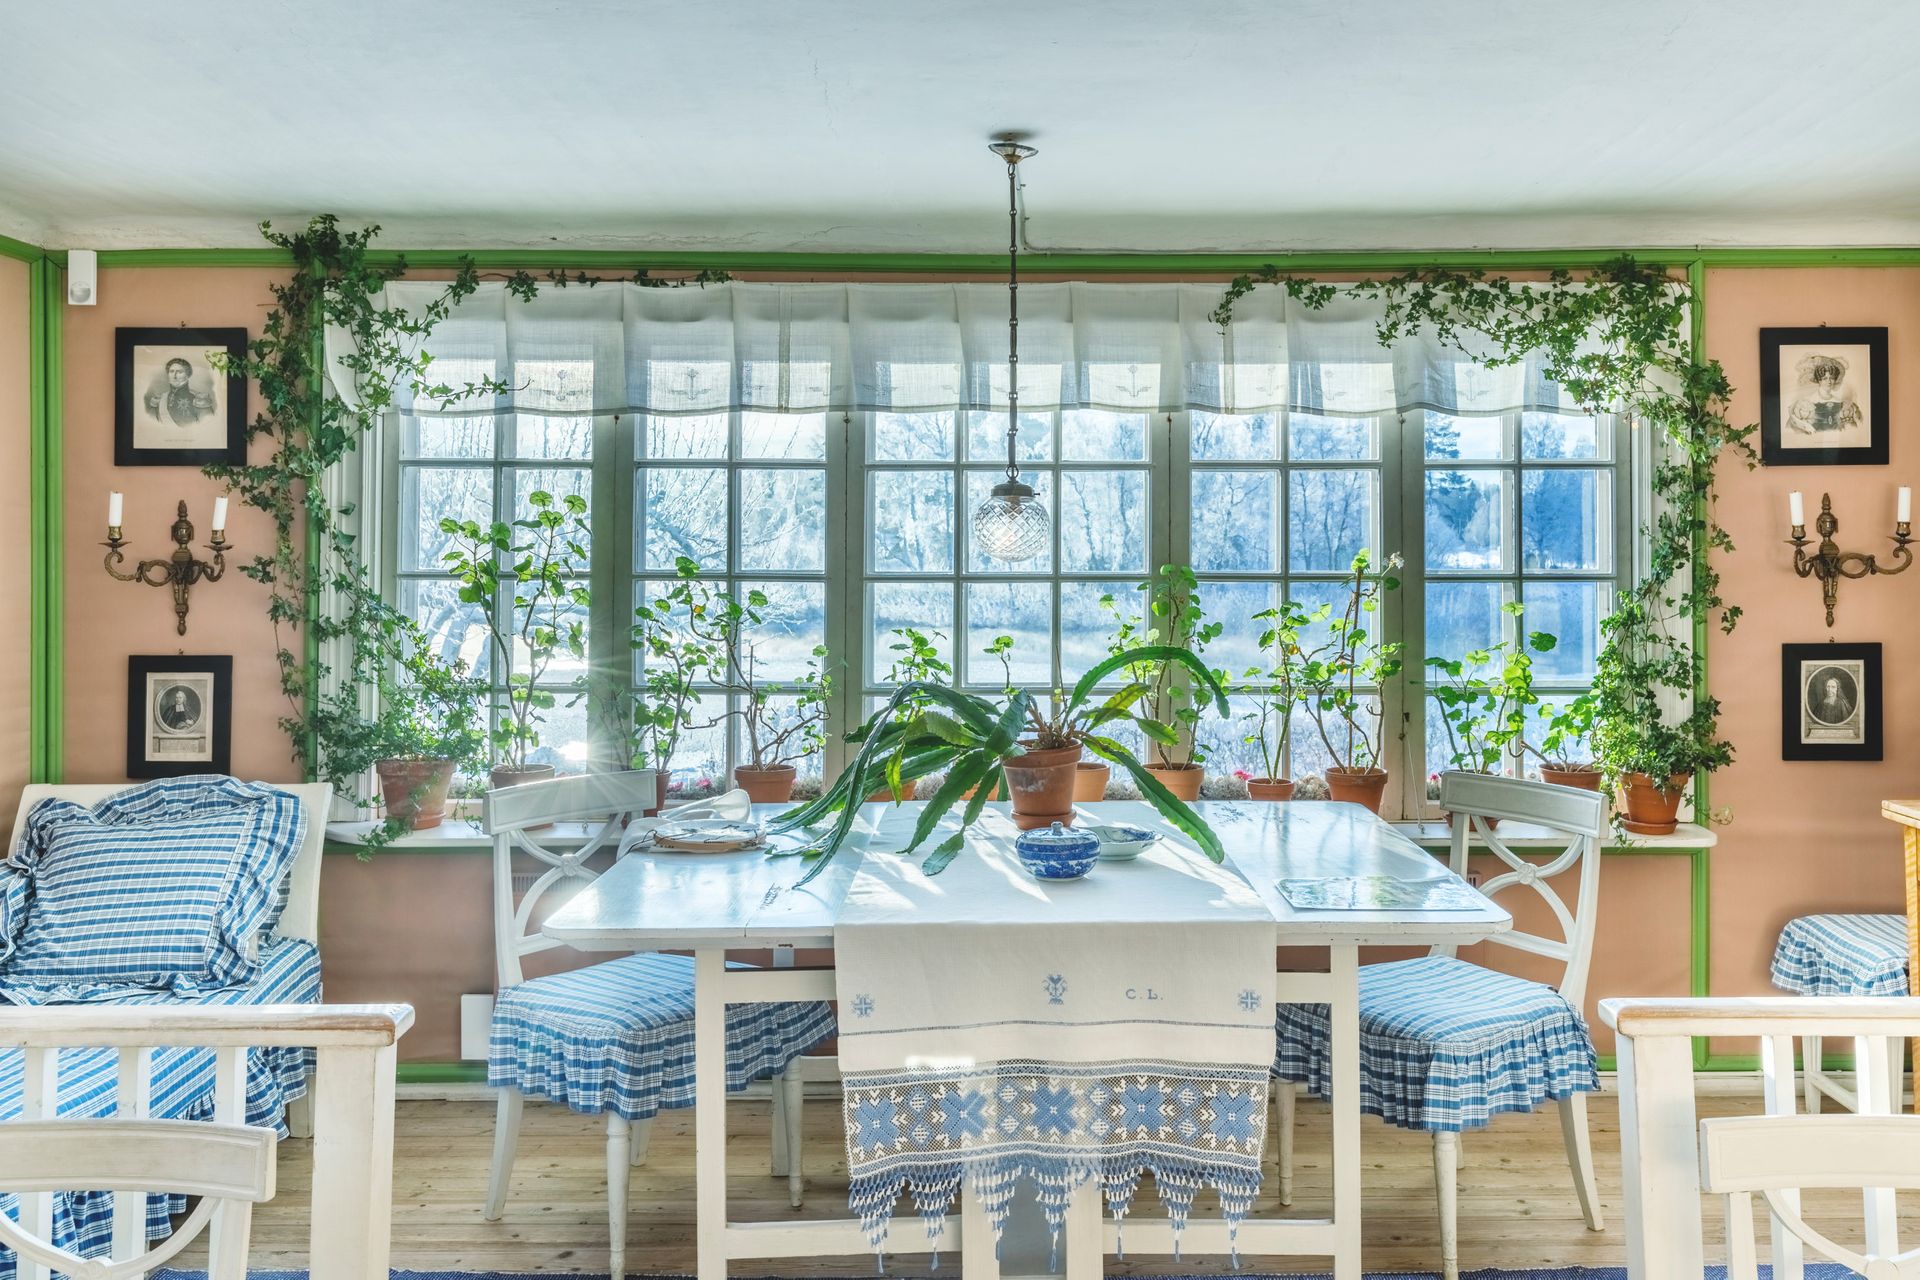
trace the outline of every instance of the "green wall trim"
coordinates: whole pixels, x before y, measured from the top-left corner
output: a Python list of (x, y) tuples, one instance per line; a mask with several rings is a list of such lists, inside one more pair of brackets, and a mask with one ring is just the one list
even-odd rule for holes
[(484, 1064), (465, 1062), (402, 1062), (396, 1066), (396, 1082), (403, 1085), (486, 1083), (487, 1068)]
[(29, 335), (30, 386), (29, 443), (30, 533), (29, 566), (30, 640), (29, 773), (33, 782), (59, 782), (63, 773), (64, 598), (63, 560), (62, 373), (61, 339), (64, 299), (64, 273), (45, 256), (30, 262)]
[(46, 257), (46, 252), (40, 247), (0, 234), (0, 257), (7, 257), (31, 263), (40, 261)]

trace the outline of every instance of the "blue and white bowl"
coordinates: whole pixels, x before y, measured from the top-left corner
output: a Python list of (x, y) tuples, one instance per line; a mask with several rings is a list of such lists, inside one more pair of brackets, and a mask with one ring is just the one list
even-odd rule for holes
[(1091, 827), (1087, 829), (1099, 842), (1098, 860), (1104, 862), (1128, 862), (1137, 858), (1159, 838), (1156, 832), (1129, 824), (1112, 824)]
[(1100, 858), (1101, 843), (1098, 837), (1087, 831), (1068, 828), (1055, 821), (1049, 828), (1021, 833), (1014, 842), (1015, 853), (1024, 867), (1037, 879), (1045, 881), (1066, 881), (1084, 877)]

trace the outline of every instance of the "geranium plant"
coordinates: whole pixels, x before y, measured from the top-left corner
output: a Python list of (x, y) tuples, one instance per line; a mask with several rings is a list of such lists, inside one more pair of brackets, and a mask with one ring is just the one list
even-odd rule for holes
[[(1446, 734), (1449, 764), (1455, 769), (1489, 774), (1501, 772), (1504, 760), (1521, 749), (1529, 713), (1540, 701), (1533, 688), (1533, 654), (1552, 651), (1558, 641), (1552, 634), (1535, 630), (1517, 641), (1501, 640), (1458, 657), (1431, 656), (1426, 659), (1427, 689)], [(1502, 612), (1518, 619), (1525, 607), (1516, 602), (1502, 605)]]
[(1307, 653), (1299, 678), (1303, 704), (1335, 768), (1357, 771), (1379, 767), (1383, 733), (1378, 688), (1402, 671), (1401, 643), (1377, 640), (1375, 622), (1383, 593), (1400, 586), (1393, 574), (1403, 563), (1398, 553), (1389, 555), (1379, 571), (1374, 570), (1370, 552), (1362, 548), (1351, 561), (1345, 601), (1336, 615), (1331, 605), (1318, 609), (1309, 621), (1326, 629), (1327, 638)]

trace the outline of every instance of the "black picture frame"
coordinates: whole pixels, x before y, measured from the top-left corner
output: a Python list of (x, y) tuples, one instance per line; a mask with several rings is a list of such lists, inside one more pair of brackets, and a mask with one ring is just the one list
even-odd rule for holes
[[(1761, 459), (1767, 466), (1837, 465), (1886, 465), (1890, 454), (1888, 328), (1816, 326), (1760, 329)], [(1790, 362), (1799, 371), (1790, 382), (1782, 368)], [(1863, 374), (1856, 366), (1863, 348), (1869, 367)], [(1801, 389), (1828, 383), (1837, 375), (1839, 383), (1806, 392)], [(1848, 417), (1863, 415), (1864, 423), (1849, 426)], [(1830, 432), (1831, 442), (1823, 444), (1820, 437)], [(1860, 391), (1866, 391), (1866, 404), (1859, 403)]]
[[(229, 773), (232, 712), (232, 657), (228, 655), (131, 655), (128, 660), (127, 776), (132, 779), (149, 779), (189, 775)], [(178, 719), (163, 718), (163, 706), (183, 706)]]
[[(240, 465), (246, 461), (247, 379), (215, 372), (205, 354), (219, 349), (237, 362), (246, 356), (247, 332), (245, 328), (116, 328), (115, 333), (115, 461), (116, 467)], [(187, 382), (176, 390), (168, 386), (171, 364), (187, 363)], [(179, 419), (198, 410), (198, 418), (184, 422)]]
[[(1883, 759), (1882, 646), (1878, 643), (1824, 643), (1782, 644), (1782, 759), (1792, 761), (1879, 761)], [(1809, 691), (1817, 703), (1809, 707)]]

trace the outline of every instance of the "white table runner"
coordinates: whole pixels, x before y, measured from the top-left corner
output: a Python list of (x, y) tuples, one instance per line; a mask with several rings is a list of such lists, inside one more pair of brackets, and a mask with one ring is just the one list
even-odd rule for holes
[(909, 840), (916, 812), (885, 809), (842, 909), (835, 946), (852, 1206), (880, 1249), (898, 1195), (909, 1191), (936, 1240), (964, 1180), (978, 1196), (998, 1236), (1019, 1183), (1030, 1180), (1056, 1236), (1073, 1190), (1096, 1178), (1115, 1217), (1124, 1216), (1142, 1172), (1150, 1172), (1177, 1232), (1203, 1186), (1217, 1189), (1230, 1228), (1248, 1211), (1258, 1190), (1274, 1044), (1274, 923), (1261, 899), (1231, 867), (1215, 866), (1143, 806), (1123, 817), (1160, 830), (1167, 838), (1132, 863), (1103, 863), (1080, 882), (1034, 881), (1013, 855), (1014, 827), (1004, 813), (989, 810), (971, 831), (967, 848), (935, 878), (894, 853)]

